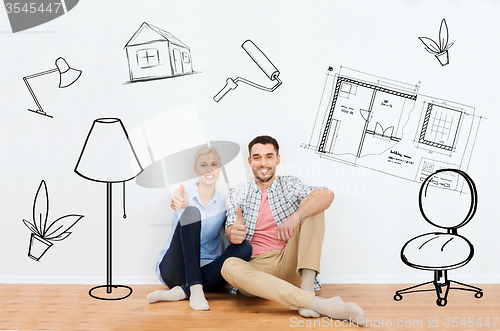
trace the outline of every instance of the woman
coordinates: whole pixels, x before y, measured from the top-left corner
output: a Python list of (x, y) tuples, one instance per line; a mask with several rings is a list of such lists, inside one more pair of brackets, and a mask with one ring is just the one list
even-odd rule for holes
[(160, 281), (170, 289), (151, 292), (147, 297), (150, 303), (161, 301), (175, 301), (189, 298), (191, 308), (195, 310), (208, 310), (209, 306), (203, 291), (218, 291), (227, 284), (220, 272), (224, 261), (229, 257), (238, 257), (249, 262), (252, 252), (251, 245), (246, 241), (238, 245), (230, 244), (222, 254), (220, 231), (222, 225), (226, 218), (225, 199), (215, 188), (221, 169), (221, 161), (217, 149), (204, 146), (195, 155), (193, 168), (198, 177), (198, 182), (194, 185), (185, 189), (182, 184), (174, 193), (170, 206), (176, 211), (172, 224), (172, 231), (170, 236), (159, 255), (156, 269)]

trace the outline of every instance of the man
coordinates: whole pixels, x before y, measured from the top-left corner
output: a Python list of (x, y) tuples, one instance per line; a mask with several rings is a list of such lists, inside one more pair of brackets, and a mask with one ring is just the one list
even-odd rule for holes
[(364, 311), (355, 303), (344, 303), (340, 297), (325, 299), (315, 296), (314, 291), (320, 288), (316, 278), (320, 270), (320, 259), (325, 227), (324, 211), (332, 204), (334, 194), (330, 190), (304, 185), (294, 176), (276, 176), (276, 167), (280, 164), (279, 145), (274, 138), (267, 136), (258, 136), (248, 144), (249, 154), (248, 162), (254, 174), (254, 178), (231, 189), (226, 202), (227, 215), (226, 224), (226, 234), (230, 242), (235, 244), (240, 243), (245, 239), (251, 243), (253, 250), (251, 261), (247, 262), (237, 258), (230, 258), (225, 261), (221, 271), (224, 278), (244, 295), (252, 295), (276, 301), (290, 308), (295, 309), (304, 317), (317, 317), (324, 315), (337, 319), (344, 319), (353, 321), (360, 325), (364, 324)]

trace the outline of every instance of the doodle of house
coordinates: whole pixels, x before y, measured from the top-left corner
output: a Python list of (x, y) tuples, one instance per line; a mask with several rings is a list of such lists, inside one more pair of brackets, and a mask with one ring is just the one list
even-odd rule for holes
[(190, 48), (170, 33), (150, 24), (144, 22), (127, 43), (125, 46), (129, 68), (130, 82), (143, 81), (189, 74), (193, 73)]

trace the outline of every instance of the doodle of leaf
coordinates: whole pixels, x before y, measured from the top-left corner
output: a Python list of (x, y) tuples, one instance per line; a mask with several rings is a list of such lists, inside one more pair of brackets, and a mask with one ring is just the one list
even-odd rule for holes
[(36, 227), (31, 223), (28, 221), (24, 219), (23, 220), (24, 224), (34, 233), (39, 235), (39, 236), (41, 235), (38, 231)]
[(427, 48), (426, 48), (429, 52), (434, 53), (439, 53), (442, 51), (439, 49), (439, 45), (433, 40), (427, 37), (418, 37)]
[(72, 233), (70, 232), (65, 232), (59, 235), (54, 237), (50, 237), (48, 238), (46, 237), (45, 239), (53, 241), (60, 241), (64, 239), (70, 235)]
[(433, 54), (434, 54), (436, 53), (427, 47), (425, 47), (425, 50), (430, 53)]
[(78, 222), (84, 215), (77, 215), (71, 214), (73, 215), (69, 215), (63, 216), (53, 222), (48, 228), (44, 236), (45, 239), (50, 239), (59, 236), (68, 230)]
[(33, 220), (34, 224), (37, 229), (39, 234), (43, 237), (45, 233), (46, 222), (47, 222), (49, 208), (48, 193), (45, 181), (42, 180), (35, 196), (33, 208)]
[(448, 37), (449, 37), (447, 24), (444, 18), (441, 23), (439, 34), (439, 40), (440, 44), (439, 47), (441, 51), (444, 51), (448, 43)]
[(444, 51), (449, 49), (454, 43), (452, 42), (448, 44), (444, 50)]

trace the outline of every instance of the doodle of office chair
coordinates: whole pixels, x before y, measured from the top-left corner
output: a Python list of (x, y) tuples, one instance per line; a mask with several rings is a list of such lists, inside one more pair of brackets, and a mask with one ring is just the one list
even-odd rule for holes
[[(434, 280), (400, 290), (395, 292), (393, 299), (397, 301), (402, 300), (404, 294), (418, 292), (436, 291), (437, 297), (436, 304), (441, 307), (446, 306), (449, 289), (475, 292), (474, 297), (480, 299), (483, 295), (482, 289), (455, 281), (448, 278), (448, 270), (459, 268), (467, 264), (472, 258), (475, 250), (469, 240), (457, 233), (457, 229), (467, 224), (475, 214), (477, 207), (477, 193), (475, 185), (471, 178), (463, 171), (455, 169), (442, 169), (435, 172), (425, 179), (421, 186), (419, 196), (419, 205), (422, 215), (428, 223), (447, 231), (445, 232), (435, 232), (423, 234), (408, 241), (401, 250), (401, 258), (404, 263), (413, 268), (434, 272)], [(433, 284), (433, 288), (425, 289), (424, 286)], [(470, 199), (470, 204), (464, 203), (463, 199)], [(462, 188), (458, 188), (463, 181), (467, 182)]]

